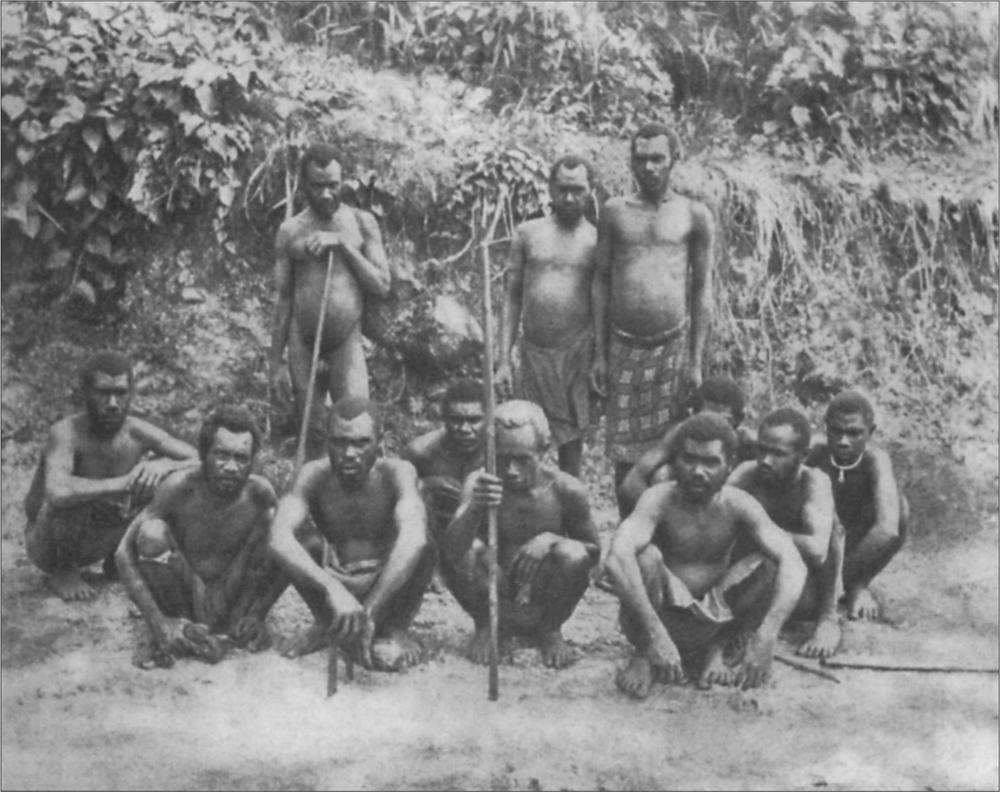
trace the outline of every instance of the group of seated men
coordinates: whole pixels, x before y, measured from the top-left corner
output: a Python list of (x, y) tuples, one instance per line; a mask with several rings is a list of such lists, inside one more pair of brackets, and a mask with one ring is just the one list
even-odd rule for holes
[(499, 615), (502, 640), (518, 634), (536, 642), (545, 665), (560, 669), (575, 659), (561, 632), (591, 581), (607, 576), (621, 603), (620, 624), (635, 653), (616, 678), (621, 690), (644, 698), (655, 680), (754, 687), (767, 680), (779, 632), (789, 618), (811, 619), (817, 626), (798, 651), (812, 657), (829, 656), (840, 643), (837, 602), (844, 599), (849, 618), (879, 616), (868, 585), (899, 549), (905, 537), (906, 511), (887, 453), (869, 444), (875, 428), (871, 403), (854, 390), (835, 396), (826, 412), (827, 443), (810, 448), (810, 423), (797, 409), (781, 408), (763, 417), (754, 443), (741, 425), (745, 399), (731, 379), (708, 379), (696, 390), (691, 416), (680, 422), (626, 476), (618, 493), (624, 517), (603, 554), (584, 483), (544, 460), (551, 436), (542, 408), (526, 400), (503, 401), (495, 410), (496, 476), (483, 471), (483, 388), (471, 380), (452, 383), (442, 402), (443, 427), (412, 440), (398, 459), (382, 455), (382, 417), (375, 403), (352, 395), (333, 404), (327, 420), (326, 456), (306, 463), (280, 501), (270, 481), (251, 472), (262, 438), (250, 414), (238, 407), (220, 407), (201, 425), (197, 449), (128, 413), (133, 386), (130, 361), (115, 353), (100, 353), (80, 370), (85, 410), (53, 426), (27, 500), (26, 550), (60, 596), (70, 600), (92, 597), (84, 568), (103, 560), (105, 575), (118, 576), (148, 624), (152, 639), (135, 660), (142, 667), (167, 667), (184, 654), (215, 662), (233, 645), (257, 651), (270, 645), (266, 614), (291, 583), (315, 617), (312, 627), (283, 647), (290, 658), (317, 650), (334, 638), (365, 667), (392, 672), (421, 661), (422, 648), (408, 631), (437, 567), (448, 589), (475, 624), (467, 656), (481, 663), (489, 660), (489, 557), (485, 541), (486, 513), (494, 507), (498, 515)]

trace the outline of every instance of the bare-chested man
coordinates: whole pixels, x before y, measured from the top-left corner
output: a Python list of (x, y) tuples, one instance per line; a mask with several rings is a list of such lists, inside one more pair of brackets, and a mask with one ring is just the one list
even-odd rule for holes
[(544, 665), (561, 669), (574, 661), (574, 653), (562, 638), (561, 625), (569, 618), (589, 584), (589, 574), (599, 555), (599, 538), (591, 517), (585, 486), (570, 474), (542, 465), (541, 460), (550, 438), (546, 417), (539, 406), (519, 399), (500, 404), (495, 411), (497, 477), (478, 470), (465, 480), (459, 508), (446, 533), (440, 560), (445, 581), (461, 606), (474, 618), (475, 632), (467, 653), (474, 662), (485, 663), (489, 661), (488, 561), (486, 538), (486, 516), (489, 506), (498, 506), (499, 620), (503, 636), (517, 632), (537, 639)]
[(473, 380), (459, 380), (448, 387), (443, 399), (442, 410), (444, 426), (424, 434), (410, 442), (400, 456), (415, 465), (429, 514), (431, 531), (436, 542), (440, 543), (458, 505), (462, 484), (469, 474), (483, 465), (483, 450), (482, 427), (484, 416), (483, 385)]
[(282, 354), (287, 344), (289, 368), (299, 419), (305, 407), (310, 367), (326, 276), (328, 254), (333, 251), (333, 271), (322, 335), (319, 362), (307, 441), (307, 458), (312, 459), (323, 455), (323, 405), (327, 392), (334, 402), (345, 396), (369, 397), (368, 373), (362, 345), (361, 322), (365, 294), (386, 297), (390, 288), (390, 273), (376, 219), (371, 214), (340, 203), (342, 173), (333, 148), (326, 145), (313, 145), (302, 155), (300, 176), (308, 208), (280, 225), (275, 244), (275, 277), (277, 294), (268, 373), (273, 394), (277, 392)]
[(519, 326), (523, 324), (521, 374), (523, 398), (541, 406), (547, 417), (558, 452), (559, 467), (571, 475), (580, 476), (583, 434), (590, 422), (590, 376), (594, 347), (591, 295), (597, 230), (583, 216), (593, 186), (590, 165), (578, 156), (567, 155), (555, 162), (550, 172), (549, 185), (552, 215), (523, 223), (516, 229), (507, 267), (506, 296), (502, 317), (500, 359), (497, 371), (497, 388), (508, 399), (512, 392), (511, 357)]
[(702, 382), (702, 358), (711, 315), (714, 221), (708, 207), (669, 191), (670, 173), (680, 154), (679, 139), (666, 126), (651, 124), (642, 127), (631, 140), (631, 167), (639, 188), (635, 195), (608, 200), (600, 216), (593, 293), (596, 353), (593, 371), (594, 388), (606, 394), (606, 450), (615, 467), (616, 490), (636, 460), (682, 415), (686, 392)]
[(269, 481), (250, 472), (262, 438), (249, 412), (235, 407), (222, 407), (203, 422), (198, 441), (201, 466), (167, 478), (158, 489), (152, 502), (131, 523), (117, 550), (116, 559), (122, 582), (144, 617), (153, 636), (153, 646), (139, 650), (133, 662), (142, 668), (172, 666), (174, 657), (190, 653), (212, 662), (220, 660), (225, 648), (214, 634), (225, 633), (236, 645), (259, 651), (271, 643), (263, 620), (288, 581), (270, 559), (267, 549), (267, 532), (277, 499)]
[(50, 431), (45, 448), (25, 502), (27, 521), (25, 544), (29, 559), (48, 575), (48, 584), (65, 600), (91, 599), (96, 592), (81, 576), (81, 569), (103, 559), (105, 575), (115, 577), (113, 554), (132, 518), (150, 498), (163, 477), (176, 469), (197, 464), (197, 450), (150, 424), (128, 414), (133, 392), (132, 371), (129, 361), (119, 353), (103, 352), (91, 357), (80, 370), (80, 383), (86, 410), (57, 422)]
[[(331, 410), (328, 425), (327, 458), (306, 463), (296, 479), (290, 493), (282, 498), (272, 525), (270, 543), (275, 559), (283, 566), (315, 617), (315, 624), (284, 652), (293, 658), (323, 648), (332, 634), (367, 668), (393, 672), (421, 661), (422, 647), (407, 633), (431, 579), (435, 562), (434, 547), (428, 536), (426, 512), (419, 492), (416, 471), (409, 462), (381, 457), (381, 417), (377, 407), (367, 399), (351, 397), (338, 401)], [(319, 534), (306, 526), (310, 516)]]
[(811, 443), (809, 421), (802, 413), (792, 408), (781, 408), (765, 416), (759, 427), (757, 459), (739, 466), (731, 475), (729, 483), (750, 493), (760, 502), (771, 519), (788, 533), (804, 560), (809, 574), (799, 602), (794, 613), (795, 618), (815, 620), (814, 632), (796, 651), (802, 655), (821, 658), (830, 656), (837, 650), (841, 637), (837, 608), (843, 559), (843, 531), (835, 515), (833, 496), (829, 479), (818, 470), (803, 465)]
[[(706, 379), (694, 392), (691, 405), (694, 414), (709, 412), (723, 416), (737, 433), (738, 443), (734, 464), (738, 464), (756, 457), (756, 439), (742, 423), (745, 410), (745, 399), (738, 385), (729, 377), (719, 376)], [(672, 473), (671, 467), (676, 450), (675, 440), (677, 425), (673, 425), (658, 443), (642, 455), (626, 476), (618, 490), (618, 501), (625, 513), (630, 513), (641, 494), (652, 484), (670, 480)]]
[[(687, 419), (678, 430), (674, 481), (657, 484), (647, 490), (614, 535), (606, 566), (621, 600), (621, 626), (636, 652), (615, 679), (621, 690), (637, 698), (646, 698), (655, 679), (678, 685), (692, 676), (701, 688), (717, 684), (755, 687), (767, 681), (779, 632), (797, 602), (807, 572), (790, 538), (773, 524), (759, 504), (745, 493), (725, 484), (738, 439), (729, 424), (718, 415), (704, 413)], [(734, 546), (746, 538), (755, 552), (733, 561)], [(743, 643), (742, 657), (726, 658), (728, 648)]]
[(870, 401), (857, 391), (845, 391), (831, 400), (825, 415), (827, 442), (812, 449), (806, 462), (827, 473), (832, 482), (836, 512), (845, 534), (843, 585), (848, 617), (854, 619), (874, 619), (880, 616), (879, 605), (869, 590), (870, 582), (889, 562), (904, 544), (907, 533), (909, 505), (898, 486), (890, 457), (883, 449), (868, 445), (875, 428), (874, 412)]

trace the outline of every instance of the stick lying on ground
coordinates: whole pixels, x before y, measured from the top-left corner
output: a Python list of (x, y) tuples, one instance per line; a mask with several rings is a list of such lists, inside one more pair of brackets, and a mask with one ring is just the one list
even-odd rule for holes
[(782, 655), (777, 654), (773, 655), (775, 660), (795, 669), (807, 673), (812, 674), (836, 683), (840, 684), (840, 679), (833, 674), (806, 663), (797, 661)]
[(932, 661), (916, 659), (899, 659), (888, 655), (866, 656), (854, 656), (844, 655), (821, 660), (822, 665), (832, 668), (861, 669), (884, 671), (925, 672), (948, 673), (983, 673), (998, 674), (1000, 670), (997, 666), (961, 664), (943, 664)]

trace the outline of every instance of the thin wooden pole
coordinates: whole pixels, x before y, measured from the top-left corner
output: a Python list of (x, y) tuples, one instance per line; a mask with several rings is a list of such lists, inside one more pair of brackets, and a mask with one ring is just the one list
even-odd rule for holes
[[(483, 294), (484, 359), (485, 465), (486, 473), (496, 475), (495, 444), (495, 399), (493, 365), (494, 326), (492, 308), (489, 246), (502, 212), (503, 204), (502, 195), (497, 198), (497, 206), (486, 236), (480, 243), (482, 271)], [(490, 639), (489, 652), (489, 701), (496, 701), (499, 696), (498, 645), (499, 641), (498, 562), (498, 522), (497, 507), (490, 506), (487, 513), (488, 527), (488, 568)], [(486, 216), (486, 209), (484, 201), (482, 207), (482, 221)]]

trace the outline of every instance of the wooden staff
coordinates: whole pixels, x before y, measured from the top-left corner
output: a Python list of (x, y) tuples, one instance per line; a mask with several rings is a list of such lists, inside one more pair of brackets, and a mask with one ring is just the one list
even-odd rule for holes
[[(494, 421), (495, 405), (493, 362), (494, 332), (491, 293), (491, 272), (489, 254), (489, 245), (501, 215), (503, 204), (502, 195), (497, 198), (497, 207), (486, 236), (480, 244), (483, 287), (483, 311), (484, 343), (485, 469), (489, 475), (496, 475), (495, 448), (495, 425)], [(499, 694), (498, 653), (499, 630), (498, 575), (498, 521), (497, 508), (491, 505), (487, 511), (489, 572), (488, 576), (490, 633), (489, 654), (489, 701), (497, 701)], [(482, 208), (482, 220), (487, 216), (484, 202)]]
[[(314, 389), (317, 376), (320, 351), (327, 307), (332, 280), (334, 253), (332, 247), (328, 253), (326, 272), (322, 299), (313, 347), (307, 390), (295, 459), (295, 478), (301, 470), (305, 462), (307, 438), (314, 399)], [(331, 637), (328, 648), (327, 697), (332, 696), (338, 690), (338, 661), (340, 654), (336, 639)], [(353, 679), (353, 661), (349, 656), (345, 656), (345, 663), (348, 681)]]
[(834, 675), (821, 669), (776, 653), (774, 657), (775, 660), (799, 671), (817, 676), (839, 684), (841, 680)]

